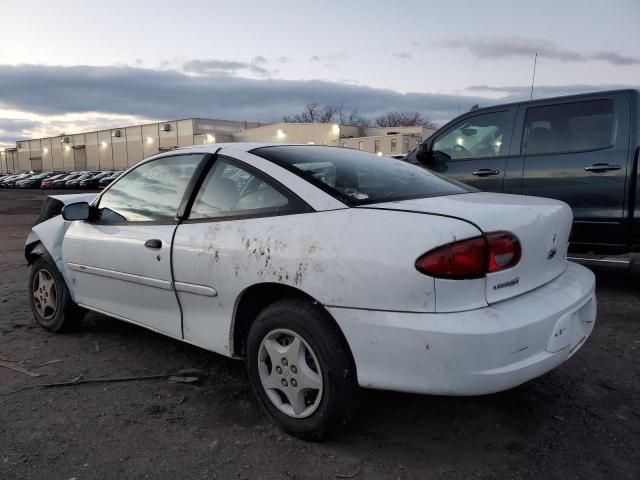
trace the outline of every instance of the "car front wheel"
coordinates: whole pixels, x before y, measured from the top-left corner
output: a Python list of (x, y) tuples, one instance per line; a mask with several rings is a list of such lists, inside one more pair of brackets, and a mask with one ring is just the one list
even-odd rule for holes
[(40, 257), (32, 264), (29, 281), (31, 309), (37, 322), (45, 329), (54, 332), (60, 332), (70, 329), (81, 319), (82, 310), (73, 303), (69, 291), (63, 278), (55, 265), (48, 259)]
[(265, 409), (281, 428), (294, 435), (307, 440), (322, 440), (352, 419), (357, 406), (360, 394), (352, 358), (347, 344), (337, 327), (320, 306), (299, 300), (283, 300), (268, 306), (258, 316), (250, 329), (247, 345), (247, 366), (252, 387)]

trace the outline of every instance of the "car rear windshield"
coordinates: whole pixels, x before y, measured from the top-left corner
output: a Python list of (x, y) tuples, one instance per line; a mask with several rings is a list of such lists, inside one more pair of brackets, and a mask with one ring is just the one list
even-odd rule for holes
[(262, 147), (252, 150), (252, 153), (268, 160), (294, 173), (348, 205), (353, 206), (375, 203), (464, 193), (476, 190), (463, 184), (439, 176), (433, 173), (404, 161), (346, 148), (336, 147), (287, 145), (283, 146)]

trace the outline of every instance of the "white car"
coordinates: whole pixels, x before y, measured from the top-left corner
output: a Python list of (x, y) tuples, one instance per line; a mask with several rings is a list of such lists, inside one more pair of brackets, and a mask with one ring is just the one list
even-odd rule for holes
[(44, 328), (56, 332), (69, 327), (87, 309), (121, 319), (227, 356), (246, 359), (252, 387), (265, 408), (282, 428), (304, 438), (321, 439), (353, 416), (361, 387), (443, 395), (479, 395), (512, 388), (557, 367), (577, 351), (592, 331), (596, 315), (594, 274), (566, 258), (573, 213), (563, 202), (540, 198), (479, 192), (407, 163), (349, 149), (307, 145), (231, 144), (191, 147), (157, 155), (135, 165), (100, 194), (50, 196), (26, 243), (26, 256), (31, 266), (31, 304), (36, 319)]

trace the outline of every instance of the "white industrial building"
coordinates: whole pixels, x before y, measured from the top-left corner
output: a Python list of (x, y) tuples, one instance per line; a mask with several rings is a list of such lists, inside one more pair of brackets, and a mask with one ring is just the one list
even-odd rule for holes
[(19, 141), (14, 148), (9, 148), (0, 153), (0, 172), (96, 170), (124, 169), (154, 154), (180, 147), (210, 143), (235, 142), (268, 142), (329, 145), (362, 150), (383, 155), (403, 155), (433, 133), (434, 129), (418, 126), (414, 127), (368, 128), (327, 123), (278, 123), (263, 125), (256, 123), (196, 118), (190, 118), (52, 137)]

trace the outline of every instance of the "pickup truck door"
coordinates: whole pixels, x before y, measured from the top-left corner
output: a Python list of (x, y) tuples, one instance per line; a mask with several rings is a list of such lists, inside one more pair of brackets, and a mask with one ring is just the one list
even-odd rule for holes
[(428, 162), (422, 165), (431, 170), (467, 184), (484, 191), (502, 192), (505, 172), (509, 158), (508, 154), (510, 147), (516, 108), (510, 107), (503, 107), (495, 110), (483, 110), (481, 114), (471, 112), (428, 140), (427, 148), (430, 153)]
[(625, 243), (624, 219), (626, 212), (626, 188), (627, 176), (632, 172), (628, 166), (629, 130), (629, 104), (625, 96), (605, 95), (569, 101), (560, 104), (549, 102), (537, 102), (533, 105), (525, 106), (521, 148), (524, 161), (522, 185), (522, 194), (552, 198), (564, 201), (573, 208), (574, 222), (571, 242), (583, 244), (603, 244), (620, 245)]
[(85, 307), (138, 324), (178, 338), (182, 337), (180, 308), (173, 284), (171, 264), (172, 239), (178, 224), (176, 217), (194, 172), (202, 159), (202, 154), (166, 156), (143, 163), (118, 179), (97, 200), (98, 218), (90, 221), (74, 221), (65, 235), (62, 247), (62, 257), (76, 302)]

